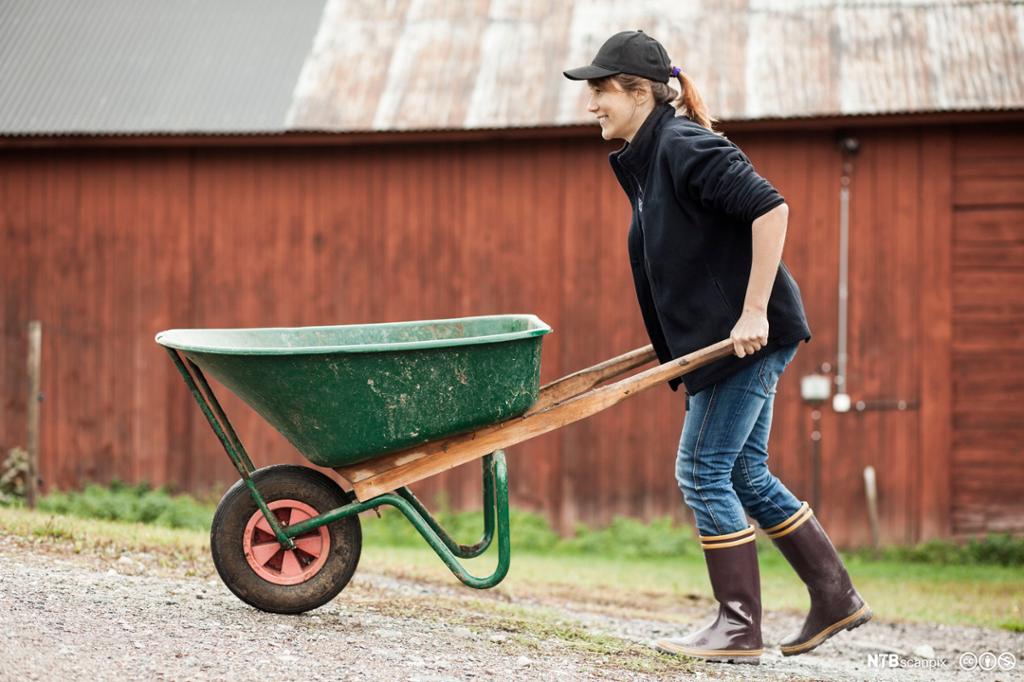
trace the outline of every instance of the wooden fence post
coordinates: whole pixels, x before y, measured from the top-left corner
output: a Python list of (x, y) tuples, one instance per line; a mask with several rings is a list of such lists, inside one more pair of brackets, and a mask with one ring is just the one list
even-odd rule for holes
[(37, 321), (30, 321), (28, 327), (28, 369), (29, 386), (27, 406), (27, 458), (28, 462), (26, 478), (26, 501), (29, 508), (35, 508), (38, 492), (39, 413), (40, 393), (41, 349), (41, 323)]
[(880, 546), (880, 529), (877, 500), (877, 490), (876, 473), (873, 466), (869, 465), (863, 471), (864, 478), (867, 506), (871, 535), (871, 545), (873, 550), (877, 553)]

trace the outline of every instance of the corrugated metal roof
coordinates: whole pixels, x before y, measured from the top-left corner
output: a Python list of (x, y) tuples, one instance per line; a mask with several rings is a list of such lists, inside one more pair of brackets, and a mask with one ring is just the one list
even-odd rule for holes
[(0, 15), (0, 132), (7, 134), (197, 132), (268, 132), (284, 130), (292, 93), (318, 27), (325, 0), (175, 0), (66, 0), (1, 0)]
[[(580, 0), (554, 3), (537, 0), (501, 0), (452, 3), (441, 0), (396, 0), (387, 3), (383, 19), (367, 18), (366, 3), (349, 0), (328, 0), (323, 22), (296, 93), (287, 124), (297, 129), (351, 131), (568, 125), (592, 122), (585, 110), (586, 86), (562, 79), (561, 70), (588, 63), (604, 39), (618, 30), (641, 28), (665, 44), (674, 61), (692, 75), (714, 116), (724, 120), (1024, 108), (1024, 5), (1018, 2), (895, 0), (715, 0), (683, 2), (676, 0)], [(368, 53), (373, 69), (357, 62)]]
[(342, 132), (533, 127), (588, 123), (585, 85), (564, 80), (561, 70), (588, 63), (604, 39), (618, 30), (641, 28), (665, 43), (671, 56), (694, 78), (714, 116), (726, 120), (1024, 108), (1024, 5), (1021, 1), (843, 0), (391, 0), (153, 0), (72, 2), (1, 0), (0, 13), (0, 134), (51, 133), (229, 133), (301, 130)]

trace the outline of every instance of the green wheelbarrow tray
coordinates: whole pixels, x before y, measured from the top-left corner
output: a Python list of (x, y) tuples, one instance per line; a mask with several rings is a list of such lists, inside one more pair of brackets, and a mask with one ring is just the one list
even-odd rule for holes
[(161, 331), (155, 341), (179, 352), (238, 396), (281, 433), (311, 462), (321, 467), (338, 467), (514, 417), (526, 411), (537, 400), (542, 339), (552, 329), (534, 315), (501, 315), (427, 321), (319, 327), (238, 329), (197, 329)]
[[(732, 354), (732, 343), (728, 339), (617, 381), (610, 381), (657, 358), (648, 345), (539, 387), (541, 338), (552, 330), (534, 315), (502, 315), (400, 323), (292, 328), (171, 330), (157, 334), (157, 342), (164, 346), (241, 477), (219, 503), (210, 536), (214, 563), (225, 584), (247, 604), (275, 613), (301, 613), (326, 603), (344, 588), (359, 562), (361, 535), (358, 514), (388, 504), (400, 510), (458, 579), (472, 588), (492, 588), (506, 576), (510, 563), (508, 488), (504, 448), (586, 418), (630, 396)], [(478, 543), (461, 545), (444, 530), (406, 486), (475, 459), (482, 459), (484, 530)], [(228, 387), (273, 425), (312, 463), (335, 469), (352, 486), (349, 492), (315, 469), (285, 465), (256, 468), (206, 379), (206, 372)], [(480, 556), (490, 545), (498, 537), (498, 565), (489, 577), (472, 576), (458, 560)]]

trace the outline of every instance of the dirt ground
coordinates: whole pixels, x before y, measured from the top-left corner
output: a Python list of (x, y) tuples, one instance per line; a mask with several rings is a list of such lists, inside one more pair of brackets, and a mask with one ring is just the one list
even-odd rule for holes
[[(431, 583), (361, 567), (347, 589), (327, 606), (301, 616), (277, 616), (256, 611), (239, 601), (209, 572), (144, 553), (90, 551), (77, 554), (60, 543), (0, 534), (0, 627), (5, 636), (0, 652), (0, 680), (94, 679), (223, 680), (262, 678), (285, 680), (661, 680), (691, 678), (738, 680), (1024, 680), (1024, 636), (1000, 630), (873, 621), (860, 629), (840, 635), (808, 655), (784, 659), (773, 645), (800, 620), (795, 614), (765, 613), (766, 654), (759, 666), (699, 663), (660, 654), (646, 646), (656, 636), (679, 634), (707, 620), (713, 605), (701, 598), (674, 605), (644, 602), (643, 597), (572, 593), (518, 594), (470, 590), (456, 583)], [(965, 652), (981, 653), (1010, 653), (988, 674), (968, 655), (964, 662), (976, 668), (964, 671), (958, 662)], [(1017, 667), (1006, 671), (1012, 656)]]

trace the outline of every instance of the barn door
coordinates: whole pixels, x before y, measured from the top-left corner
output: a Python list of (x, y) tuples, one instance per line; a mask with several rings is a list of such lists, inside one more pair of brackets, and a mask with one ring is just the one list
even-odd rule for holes
[(955, 534), (1024, 530), (1024, 353), (1024, 133), (1017, 129), (968, 127), (955, 130), (953, 149), (953, 245), (952, 263), (953, 365), (951, 480), (952, 529)]

